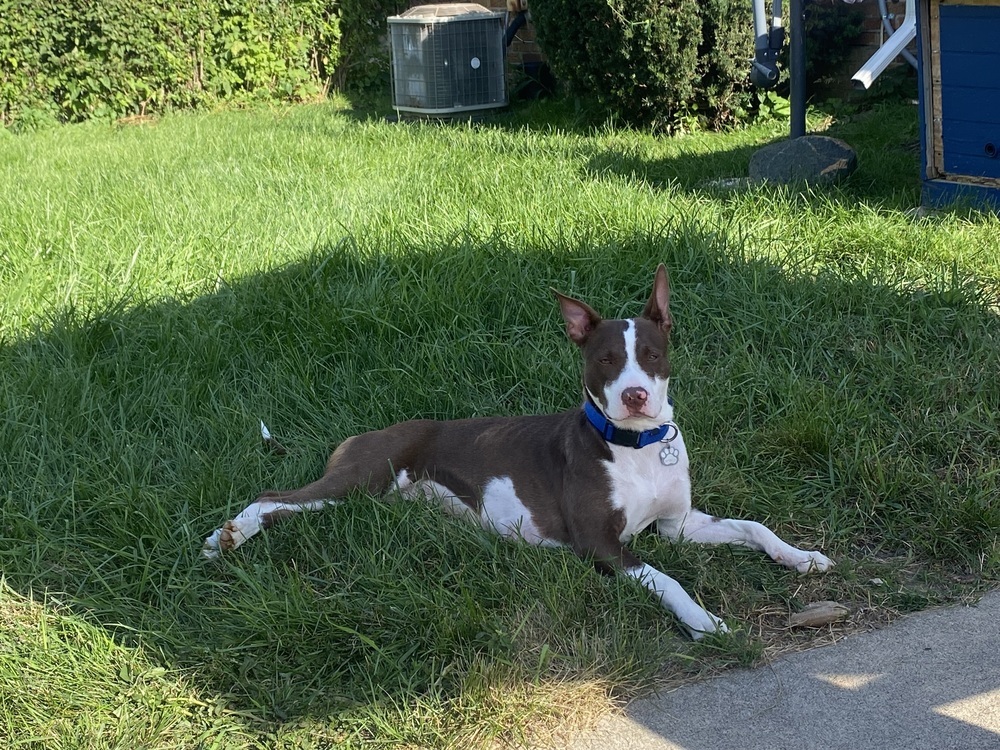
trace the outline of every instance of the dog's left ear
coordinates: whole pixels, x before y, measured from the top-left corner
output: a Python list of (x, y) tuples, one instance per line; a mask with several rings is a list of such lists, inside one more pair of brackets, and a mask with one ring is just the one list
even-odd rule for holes
[(655, 323), (665, 333), (669, 333), (672, 323), (669, 308), (669, 280), (666, 268), (662, 262), (656, 270), (652, 292), (648, 302), (643, 312), (643, 316)]

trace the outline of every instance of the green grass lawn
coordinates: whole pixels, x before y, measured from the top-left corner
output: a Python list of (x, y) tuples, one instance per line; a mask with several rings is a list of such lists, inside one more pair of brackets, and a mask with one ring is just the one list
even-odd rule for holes
[[(34, 748), (467, 747), (520, 743), (592, 717), (623, 696), (733, 664), (750, 664), (930, 605), (969, 598), (1000, 578), (998, 479), (1000, 471), (999, 219), (960, 211), (912, 219), (919, 198), (915, 106), (887, 106), (841, 121), (811, 120), (857, 147), (862, 165), (846, 186), (828, 191), (720, 190), (711, 181), (744, 174), (753, 149), (786, 134), (783, 123), (673, 139), (585, 126), (562, 104), (535, 104), (477, 126), (390, 124), (340, 102), (284, 110), (178, 115), (144, 126), (83, 125), (0, 139), (0, 728), (0, 746)], [(671, 545), (645, 534), (632, 545), (646, 561), (668, 571), (738, 633), (691, 645), (653, 599), (630, 582), (603, 578), (568, 553), (505, 543), (419, 504), (383, 504), (361, 496), (337, 510), (297, 517), (214, 564), (199, 559), (200, 540), (264, 489), (296, 487), (317, 477), (332, 446), (350, 434), (408, 418), (530, 413), (572, 408), (580, 401), (577, 353), (566, 339), (549, 286), (581, 296), (608, 315), (638, 314), (659, 261), (670, 267), (675, 328), (672, 391), (692, 458), (697, 503), (711, 513), (761, 520), (798, 547), (823, 549), (840, 563), (827, 576), (802, 578), (747, 550)], [(822, 631), (787, 631), (787, 613), (822, 598), (850, 605), (850, 620)], [(288, 451), (275, 456), (259, 440), (262, 419)]]

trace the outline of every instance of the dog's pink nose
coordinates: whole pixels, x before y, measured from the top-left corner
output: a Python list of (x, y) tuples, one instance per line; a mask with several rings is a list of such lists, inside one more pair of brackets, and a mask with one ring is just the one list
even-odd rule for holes
[(623, 390), (621, 396), (622, 402), (630, 412), (638, 412), (643, 409), (648, 399), (648, 392), (644, 389), (640, 387), (630, 387)]

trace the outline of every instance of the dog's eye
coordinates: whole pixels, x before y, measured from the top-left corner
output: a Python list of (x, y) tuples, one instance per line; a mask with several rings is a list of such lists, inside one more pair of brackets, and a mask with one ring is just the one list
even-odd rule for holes
[(647, 354), (647, 361), (654, 362), (652, 361), (657, 361), (660, 357), (660, 355), (654, 352), (650, 352), (648, 353)]
[(614, 359), (610, 356), (604, 356), (598, 360), (600, 364), (605, 365), (609, 365), (613, 364)]

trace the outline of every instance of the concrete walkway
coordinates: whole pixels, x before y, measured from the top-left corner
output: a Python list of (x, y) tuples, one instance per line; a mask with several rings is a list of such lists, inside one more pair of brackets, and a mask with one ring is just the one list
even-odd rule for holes
[(568, 750), (881, 750), (1000, 750), (1000, 590), (986, 595), (977, 606), (945, 608), (911, 615), (881, 630), (850, 636), (834, 645), (783, 657), (767, 667), (738, 671), (630, 704), (625, 716), (606, 717), (592, 732), (575, 736)]

